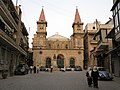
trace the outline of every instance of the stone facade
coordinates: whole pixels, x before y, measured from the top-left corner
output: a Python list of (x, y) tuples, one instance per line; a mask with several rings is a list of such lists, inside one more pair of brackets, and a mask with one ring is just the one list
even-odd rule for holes
[(84, 62), (85, 66), (84, 64), (85, 68), (86, 68), (90, 66), (92, 66), (97, 65), (96, 61), (93, 55), (93, 52), (92, 52), (95, 48), (97, 45), (97, 40), (93, 40), (95, 34), (97, 30), (97, 25), (96, 27), (97, 23), (97, 19), (94, 23), (89, 23), (85, 26), (84, 35)]
[(111, 70), (111, 57), (110, 53), (108, 56), (109, 50), (111, 50), (112, 46), (112, 41), (111, 39), (107, 39), (106, 37), (108, 33), (112, 30), (113, 26), (113, 20), (110, 18), (111, 19), (104, 24), (102, 24), (96, 20), (94, 23), (88, 24), (86, 25), (84, 37), (84, 55), (85, 61), (84, 61), (86, 66), (88, 67), (91, 66), (98, 66), (105, 67), (107, 69)]
[(97, 62), (97, 66), (102, 67), (104, 67), (110, 71), (111, 71), (111, 54), (109, 52), (111, 51), (113, 44), (112, 43), (112, 39), (108, 38), (106, 38), (108, 34), (113, 28), (114, 24), (113, 26), (113, 19), (109, 18), (111, 19), (104, 24), (102, 24), (98, 23), (98, 27), (99, 26), (96, 33), (95, 32), (94, 39), (98, 42), (96, 47), (95, 48), (92, 52), (94, 56), (95, 59), (96, 57)]
[(47, 68), (49, 68), (52, 64), (54, 67), (61, 68), (67, 67), (69, 66), (73, 68), (76, 66), (81, 66), (83, 69), (83, 62), (84, 56), (83, 58), (84, 53), (83, 42), (83, 22), (82, 24), (81, 19), (77, 8), (76, 10), (75, 17), (72, 27), (73, 27), (73, 33), (70, 37), (70, 39), (60, 35), (58, 33), (54, 35), (47, 38), (46, 39), (47, 34), (47, 30), (46, 29), (47, 25), (47, 21), (45, 19), (44, 10), (42, 9), (39, 20), (37, 23), (37, 31), (35, 35), (34, 36), (33, 41), (32, 45), (33, 43), (32, 51), (33, 49), (33, 56), (34, 66), (38, 66), (39, 65), (40, 67), (43, 66)]
[(26, 28), (24, 24), (21, 20), (22, 11), (21, 10), (20, 6), (16, 6), (16, 7), (14, 6), (12, 0), (0, 0), (0, 72), (4, 70), (5, 71), (11, 76), (14, 75), (14, 71), (17, 65), (21, 63), (25, 63), (27, 58), (27, 54), (29, 46), (28, 39), (28, 33)]
[(113, 45), (111, 49), (111, 50), (108, 51), (108, 53), (111, 57), (111, 72), (115, 74), (113, 75), (120, 77), (120, 28), (119, 30), (120, 26), (119, 23), (120, 25), (120, 16), (119, 18), (120, 14), (120, 9), (119, 4), (120, 6), (120, 0), (113, 0), (113, 5), (111, 9), (111, 10), (113, 13), (112, 17), (113, 16), (114, 27), (113, 28), (107, 36), (108, 39), (112, 39), (112, 45)]

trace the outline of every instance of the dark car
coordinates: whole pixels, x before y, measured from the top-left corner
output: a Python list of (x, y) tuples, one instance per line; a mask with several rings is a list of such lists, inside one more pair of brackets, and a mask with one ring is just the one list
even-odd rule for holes
[(14, 72), (15, 75), (23, 75), (28, 74), (28, 65), (24, 64), (19, 64), (16, 68)]
[(74, 71), (82, 71), (82, 70), (81, 66), (75, 66)]
[(41, 66), (40, 69), (40, 71), (46, 71), (46, 70), (45, 66)]
[(106, 70), (104, 67), (97, 67), (97, 69), (99, 73), (99, 79), (102, 80), (112, 80), (113, 78), (112, 74), (107, 71)]

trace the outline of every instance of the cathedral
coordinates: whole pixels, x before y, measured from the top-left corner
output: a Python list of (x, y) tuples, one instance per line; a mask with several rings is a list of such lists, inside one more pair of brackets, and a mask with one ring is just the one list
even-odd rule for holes
[[(56, 34), (51, 36), (47, 38), (47, 22), (45, 18), (44, 10), (42, 7), (42, 10), (40, 14), (39, 20), (37, 22), (37, 29), (36, 34), (34, 34), (32, 45), (33, 54), (33, 58), (34, 66), (39, 66), (39, 67), (43, 66), (49, 69), (52, 64), (53, 68), (64, 68), (69, 67), (74, 68), (76, 66), (81, 66), (81, 68), (83, 68), (84, 54), (83, 35), (84, 37), (83, 28), (83, 22), (82, 24), (81, 19), (77, 8), (76, 7), (75, 17), (71, 28), (73, 28), (73, 34), (69, 37), (71, 38), (66, 38), (65, 36), (59, 35), (57, 32)], [(68, 32), (70, 31), (66, 31), (66, 33)]]

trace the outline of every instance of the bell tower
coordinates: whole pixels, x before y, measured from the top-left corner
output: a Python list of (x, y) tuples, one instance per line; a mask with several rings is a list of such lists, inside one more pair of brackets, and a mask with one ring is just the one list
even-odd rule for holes
[(83, 29), (83, 23), (81, 21), (80, 14), (79, 16), (78, 8), (76, 8), (75, 18), (73, 23), (72, 26), (73, 30), (72, 41), (73, 48), (83, 48), (83, 34), (84, 36)]
[(47, 25), (47, 23), (45, 19), (44, 11), (42, 7), (41, 15), (40, 13), (39, 21), (37, 21), (37, 33), (43, 33), (47, 35), (46, 29)]
[(47, 25), (47, 22), (45, 18), (44, 10), (43, 7), (40, 15), (39, 20), (38, 22), (37, 20), (37, 31), (36, 32), (37, 36), (36, 34), (37, 40), (37, 42), (36, 42), (41, 49), (45, 49), (46, 47), (46, 39), (47, 33), (46, 29)]

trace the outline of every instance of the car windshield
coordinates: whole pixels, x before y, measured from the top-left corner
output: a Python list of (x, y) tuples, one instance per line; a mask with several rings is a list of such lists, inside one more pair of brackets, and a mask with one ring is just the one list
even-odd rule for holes
[(23, 66), (23, 64), (20, 64), (16, 67), (18, 68), (22, 68)]
[(98, 71), (106, 71), (106, 69), (104, 68), (98, 68)]

